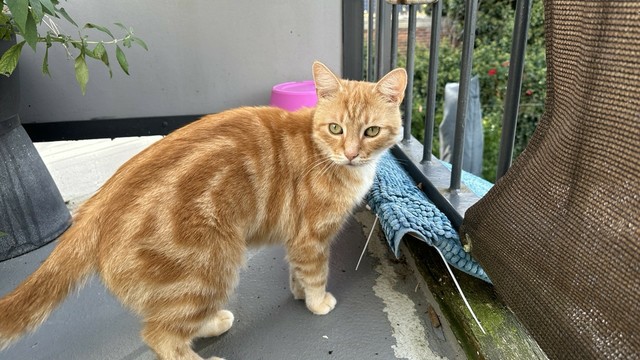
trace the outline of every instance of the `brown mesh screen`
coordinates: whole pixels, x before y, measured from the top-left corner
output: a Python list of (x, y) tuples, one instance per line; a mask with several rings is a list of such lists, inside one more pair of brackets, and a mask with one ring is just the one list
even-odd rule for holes
[(483, 199), (467, 211), (462, 231), (470, 235), (474, 254), (492, 279), (498, 292), (551, 358), (570, 359), (638, 359), (640, 355), (640, 11), (640, 1), (546, 0), (545, 5), (548, 70), (548, 96), (545, 112), (532, 141), (510, 170)]

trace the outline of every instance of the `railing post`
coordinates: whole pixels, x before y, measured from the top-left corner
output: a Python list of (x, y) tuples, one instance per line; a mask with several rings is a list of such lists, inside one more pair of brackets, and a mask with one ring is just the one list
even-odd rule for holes
[(395, 69), (397, 67), (398, 59), (398, 53), (397, 55), (398, 47), (398, 28), (399, 6), (396, 4), (392, 4), (392, 15), (391, 26), (392, 30), (391, 37), (391, 69)]
[(371, 82), (374, 78), (373, 57), (373, 42), (374, 20), (374, 14), (375, 0), (368, 0), (368, 23), (367, 40), (368, 38), (367, 47), (367, 73), (366, 80)]
[(342, 26), (343, 56), (342, 54), (343, 64), (343, 77), (347, 79), (356, 80), (363, 80), (364, 76), (363, 60), (364, 58), (364, 3), (362, 0), (344, 0), (342, 10), (343, 17)]
[(511, 164), (516, 133), (517, 117), (518, 117), (525, 55), (531, 8), (532, 3), (531, 0), (518, 0), (516, 5), (515, 22), (514, 26), (507, 87), (505, 98), (505, 107), (500, 145), (500, 150), (497, 168), (497, 180), (507, 172)]
[(463, 48), (461, 63), (461, 69), (457, 109), (456, 124), (454, 136), (454, 146), (452, 156), (452, 169), (450, 185), (450, 191), (456, 191), (460, 189), (461, 181), (462, 165), (464, 145), (464, 135), (467, 112), (472, 65), (473, 54), (478, 6), (478, 0), (467, 0), (466, 7), (464, 25)]
[(390, 26), (390, 5), (384, 0), (379, 0), (378, 5), (378, 9), (376, 21), (376, 48), (377, 52), (376, 59), (376, 76), (374, 80), (376, 81), (389, 71), (390, 71), (390, 58), (388, 54), (390, 47), (390, 34), (388, 30)]
[(431, 5), (432, 9), (431, 16), (431, 32), (429, 58), (428, 79), (426, 101), (426, 110), (425, 121), (423, 154), (422, 163), (429, 162), (432, 156), (433, 132), (435, 115), (438, 72), (438, 63), (442, 9), (442, 0), (438, 0)]
[(411, 138), (412, 103), (413, 101), (413, 84), (415, 60), (414, 56), (415, 50), (416, 26), (417, 5), (409, 5), (408, 37), (407, 46), (407, 63), (406, 70), (408, 75), (408, 79), (405, 98), (404, 121), (404, 127), (403, 142), (410, 142)]

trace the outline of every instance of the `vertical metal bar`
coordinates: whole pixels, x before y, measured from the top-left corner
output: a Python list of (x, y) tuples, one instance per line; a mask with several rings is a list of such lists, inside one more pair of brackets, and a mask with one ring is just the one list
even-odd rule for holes
[(363, 80), (364, 72), (364, 16), (364, 2), (361, 0), (346, 0), (342, 2), (342, 41), (343, 77), (347, 79), (356, 80)]
[(464, 136), (467, 113), (472, 65), (474, 43), (477, 18), (478, 4), (478, 0), (467, 0), (466, 6), (464, 26), (463, 47), (461, 66), (461, 71), (458, 98), (456, 124), (454, 136), (454, 146), (452, 154), (452, 170), (450, 186), (451, 191), (459, 190), (461, 182), (462, 165), (464, 145)]
[(532, 1), (530, 0), (518, 0), (516, 4), (515, 22), (514, 26), (510, 59), (509, 74), (505, 99), (505, 107), (500, 145), (500, 150), (497, 169), (497, 179), (503, 176), (507, 171), (511, 165), (516, 132), (517, 119), (519, 110), (524, 62)]
[(422, 164), (431, 160), (434, 128), (438, 72), (438, 63), (440, 36), (442, 12), (442, 1), (437, 1), (432, 4), (431, 21), (431, 33), (429, 59), (428, 78), (426, 101), (426, 107), (423, 154)]
[(389, 22), (390, 5), (384, 0), (379, 0), (378, 7), (378, 11), (376, 21), (377, 25), (376, 34), (376, 48), (377, 52), (376, 59), (376, 81), (388, 71), (389, 62), (389, 58), (387, 54), (389, 50), (389, 36), (388, 29), (390, 25)]
[(367, 81), (372, 81), (373, 77), (373, 42), (374, 20), (374, 8), (375, 0), (369, 0), (368, 5), (368, 28), (367, 35), (368, 39), (367, 48), (367, 75), (366, 77)]
[(413, 89), (414, 67), (415, 61), (414, 57), (415, 49), (416, 27), (416, 21), (417, 5), (409, 5), (408, 39), (407, 46), (407, 63), (406, 70), (408, 75), (408, 79), (405, 98), (404, 127), (403, 142), (409, 142), (411, 138), (412, 105), (413, 99)]
[(398, 29), (399, 7), (396, 3), (392, 7), (392, 15), (391, 26), (392, 30), (391, 39), (391, 69), (395, 69), (397, 67), (398, 59), (398, 53), (397, 55), (398, 47)]

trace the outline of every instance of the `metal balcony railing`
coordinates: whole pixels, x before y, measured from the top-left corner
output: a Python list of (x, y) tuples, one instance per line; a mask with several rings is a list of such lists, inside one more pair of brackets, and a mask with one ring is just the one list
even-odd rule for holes
[[(361, 10), (368, 8), (367, 40), (366, 55), (360, 57), (362, 61), (361, 66), (345, 57), (345, 75), (356, 78), (359, 69), (368, 81), (375, 81), (388, 70), (397, 66), (399, 6), (408, 6), (407, 53), (406, 69), (409, 77), (404, 105), (404, 139), (392, 151), (415, 181), (421, 184), (426, 194), (448, 217), (457, 229), (461, 224), (466, 209), (480, 199), (461, 183), (462, 163), (467, 111), (457, 111), (451, 171), (447, 169), (431, 154), (436, 102), (436, 91), (438, 72), (438, 54), (442, 23), (442, 0), (365, 0), (369, 3), (360, 1)], [(510, 168), (514, 146), (516, 124), (519, 107), (527, 36), (532, 0), (517, 0), (512, 46), (497, 173), (498, 179)], [(431, 20), (430, 50), (426, 96), (426, 105), (424, 144), (420, 144), (411, 134), (414, 66), (416, 35), (416, 14), (419, 6), (430, 6)], [(468, 104), (478, 8), (478, 0), (466, 0), (459, 91), (457, 109), (466, 109)], [(354, 12), (359, 4), (345, 1), (345, 15)], [(350, 37), (345, 35), (345, 44), (352, 42), (356, 35)], [(360, 26), (360, 37), (364, 38), (364, 27)], [(349, 30), (363, 24), (355, 22)]]

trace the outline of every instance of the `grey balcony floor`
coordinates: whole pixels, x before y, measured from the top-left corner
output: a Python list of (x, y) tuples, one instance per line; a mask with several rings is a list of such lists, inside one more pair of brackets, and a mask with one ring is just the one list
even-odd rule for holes
[[(236, 322), (229, 332), (217, 338), (201, 339), (194, 342), (194, 348), (202, 357), (219, 356), (229, 360), (348, 359), (465, 359), (464, 355), (435, 302), (421, 280), (406, 262), (396, 260), (388, 249), (380, 232), (376, 229), (358, 271), (355, 267), (373, 222), (373, 214), (361, 208), (348, 222), (332, 248), (331, 273), (328, 287), (338, 300), (336, 308), (326, 316), (314, 316), (305, 307), (303, 302), (294, 300), (288, 289), (288, 270), (281, 247), (270, 247), (254, 250), (247, 254), (247, 264), (242, 272), (239, 285), (228, 306), (235, 316)], [(153, 353), (139, 338), (140, 325), (136, 316), (125, 309), (110, 295), (97, 278), (92, 278), (84, 288), (70, 296), (35, 333), (27, 336), (0, 354), (0, 359), (45, 359), (49, 360), (90, 359), (154, 359)], [(159, 137), (90, 141), (42, 143), (37, 146), (70, 208), (74, 208), (98, 188), (121, 163)], [(55, 246), (55, 242), (33, 252), (0, 263), (0, 295), (6, 294), (37, 267)], [(440, 317), (441, 326), (435, 328), (428, 315), (430, 305)]]

